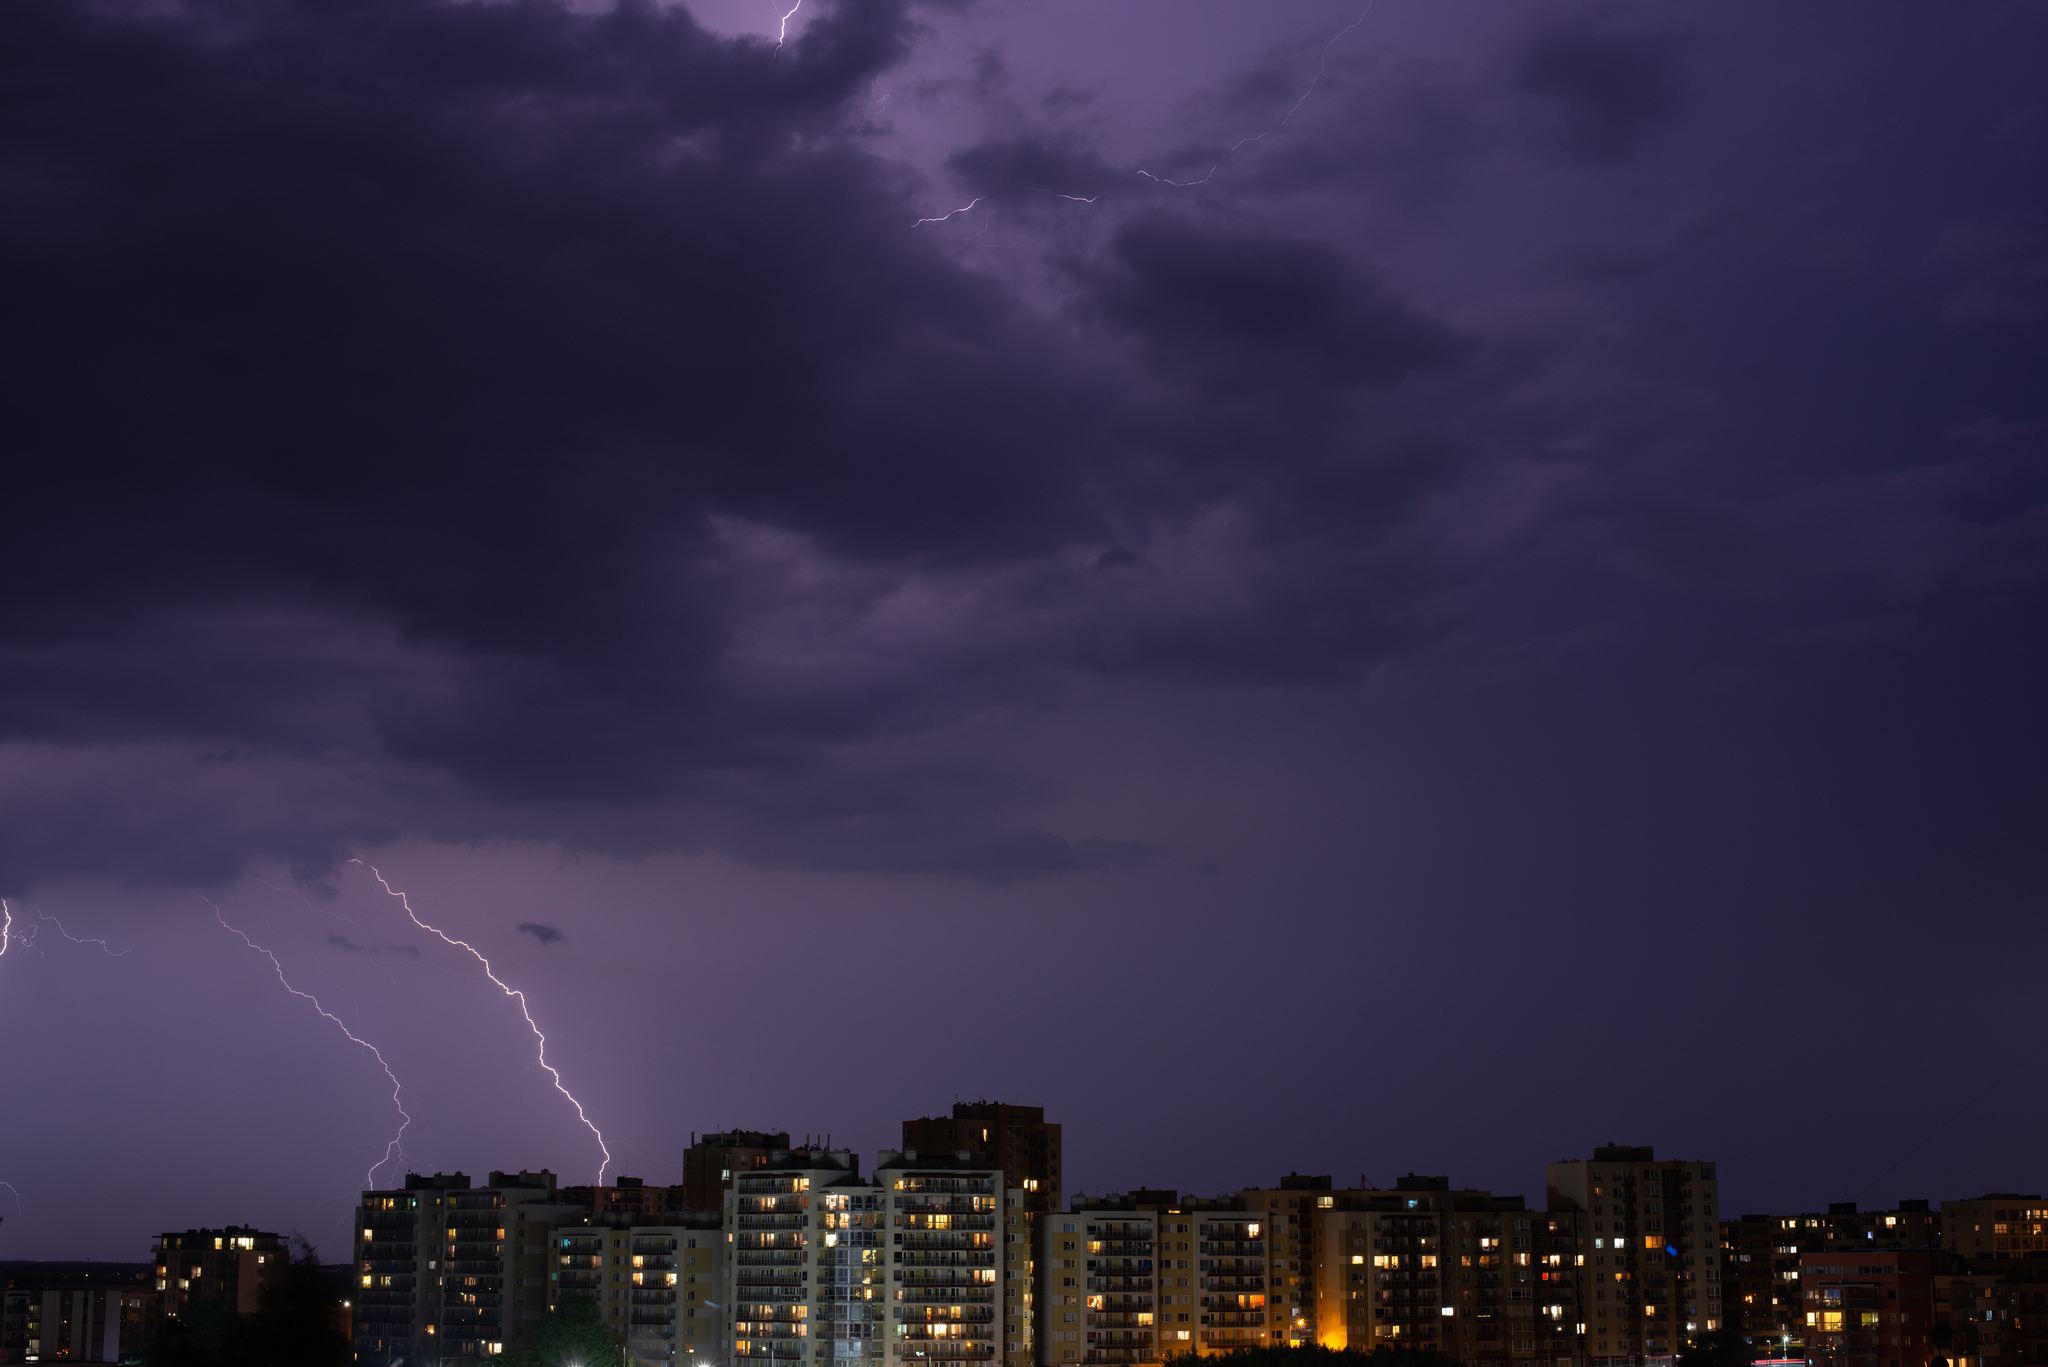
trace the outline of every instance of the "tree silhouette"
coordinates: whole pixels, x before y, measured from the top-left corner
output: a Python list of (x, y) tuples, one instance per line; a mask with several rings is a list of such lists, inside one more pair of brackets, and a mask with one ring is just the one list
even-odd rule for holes
[(579, 1292), (564, 1292), (538, 1327), (531, 1344), (506, 1351), (499, 1360), (504, 1367), (609, 1367), (622, 1361), (622, 1352), (614, 1343), (612, 1332), (595, 1297)]

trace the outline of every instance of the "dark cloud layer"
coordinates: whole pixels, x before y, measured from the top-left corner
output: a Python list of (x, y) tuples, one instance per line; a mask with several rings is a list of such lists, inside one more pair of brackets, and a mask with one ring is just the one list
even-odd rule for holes
[[(10, 888), (83, 872), (149, 882), (218, 882), (259, 856), (317, 875), (346, 849), (400, 838), (540, 840), (618, 852), (712, 848), (760, 862), (996, 877), (1143, 864), (1162, 851), (1112, 831), (1047, 831), (1018, 818), (1046, 783), (1003, 729), (1092, 681), (1333, 685), (1422, 642), (1485, 639), (1488, 608), (1540, 583), (1559, 632), (1665, 592), (1652, 617), (1731, 631), (1758, 598), (1804, 603), (1787, 634), (1859, 630), (2000, 595), (2024, 618), (2038, 593), (2040, 207), (1998, 173), (2039, 149), (2038, 108), (2013, 80), (1949, 120), (1951, 140), (1990, 149), (1910, 193), (1854, 143), (1856, 98), (1934, 109), (1945, 78), (1889, 85), (1889, 12), (1838, 62), (1842, 107), (1775, 105), (1832, 169), (1817, 180), (1781, 151), (1704, 193), (1745, 105), (1732, 65), (1761, 10), (1697, 33), (1614, 9), (1558, 9), (1500, 26), (1462, 71), (1338, 59), (1284, 131), (1230, 151), (1295, 106), (1318, 49), (1261, 58), (1223, 84), (1151, 166), (1220, 168), (1193, 192), (1143, 180), (1060, 85), (1039, 92), (990, 53), (973, 80), (924, 87), (980, 109), (931, 172), (1009, 213), (1000, 233), (921, 225), (932, 185), (876, 140), (874, 82), (912, 58), (928, 12), (881, 0), (825, 6), (787, 47), (711, 34), (680, 10), (390, 0), (128, 7), (27, 0), (0, 13), (0, 380), (13, 516), (0, 552), (0, 737), (10, 749), (0, 867)], [(2039, 25), (2004, 9), (1928, 60), (1968, 68), (1993, 30), (2024, 51)], [(1910, 422), (1878, 421), (1910, 375), (1919, 393)], [(1635, 177), (1628, 207), (1585, 176)], [(1435, 234), (1434, 264), (1388, 256)]]

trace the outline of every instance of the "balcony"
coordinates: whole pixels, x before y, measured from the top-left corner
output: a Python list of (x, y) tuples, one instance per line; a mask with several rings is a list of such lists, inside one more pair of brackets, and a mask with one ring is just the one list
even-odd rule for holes
[(995, 1259), (993, 1250), (984, 1252), (935, 1249), (905, 1249), (897, 1252), (891, 1260), (895, 1265), (911, 1267), (939, 1267), (994, 1268)]
[(901, 1286), (946, 1287), (962, 1288), (994, 1285), (993, 1269), (947, 1268), (914, 1268), (907, 1270), (898, 1269), (892, 1273), (891, 1281)]
[(905, 1355), (923, 1361), (982, 1361), (995, 1359), (996, 1349), (993, 1342), (977, 1342), (961, 1340), (950, 1342), (938, 1341), (907, 1343), (905, 1347), (911, 1350)]
[(1261, 1292), (1265, 1290), (1266, 1282), (1263, 1276), (1205, 1276), (1200, 1279), (1202, 1290), (1218, 1292)]
[(993, 1234), (951, 1230), (914, 1230), (897, 1236), (895, 1242), (896, 1246), (906, 1248), (951, 1249), (993, 1249)]
[[(910, 1326), (965, 1325), (988, 1325), (994, 1323), (995, 1315), (993, 1306), (973, 1306), (951, 1307), (898, 1305), (895, 1317), (899, 1323)], [(911, 1328), (905, 1332), (917, 1337), (918, 1330)]]
[(738, 1231), (761, 1230), (798, 1230), (805, 1227), (808, 1217), (801, 1213), (770, 1213), (766, 1214), (739, 1214), (736, 1218), (735, 1227)]

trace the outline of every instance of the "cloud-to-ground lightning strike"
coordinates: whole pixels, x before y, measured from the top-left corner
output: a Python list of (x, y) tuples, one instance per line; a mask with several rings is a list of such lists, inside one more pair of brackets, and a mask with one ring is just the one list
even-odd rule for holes
[(483, 966), (487, 977), (507, 995), (517, 1001), (524, 1017), (538, 1043), (538, 1060), (540, 1067), (549, 1073), (557, 1090), (569, 1101), (581, 1121), (597, 1140), (603, 1155), (597, 1182), (602, 1184), (612, 1156), (600, 1130), (589, 1118), (582, 1103), (566, 1088), (559, 1073), (545, 1058), (546, 1038), (533, 1018), (523, 991), (511, 988), (496, 975), (488, 959), (470, 943), (450, 936), (440, 929), (421, 920), (410, 906), (405, 893), (392, 888), (376, 868), (359, 859), (349, 861), (367, 869), (389, 895), (397, 899), (408, 917), (414, 924), (452, 946), (466, 950)]
[(955, 216), (966, 212), (974, 208), (981, 201), (978, 195), (966, 205), (938, 216), (918, 219), (913, 223), (913, 227), (929, 223), (944, 222)]
[(1263, 132), (1243, 137), (1229, 147), (1202, 178), (1185, 182), (1172, 181), (1139, 168), (1136, 174), (1162, 184), (1179, 188), (1188, 188), (1206, 183), (1234, 153), (1248, 143), (1260, 141), (1285, 127), (1314, 92), (1326, 70), (1330, 53), (1336, 42), (1362, 25), (1371, 12), (1372, 4), (1369, 0), (1357, 19), (1333, 35), (1323, 46), (1317, 71), (1294, 104), (1276, 124)]
[(788, 23), (801, 8), (802, 0), (796, 0), (789, 10), (781, 16), (776, 48), (777, 52), (783, 47), (786, 41)]
[(318, 1013), (335, 1024), (348, 1039), (365, 1049), (374, 1057), (393, 1085), (393, 1102), (402, 1119), (401, 1126), (387, 1146), (384, 1157), (366, 1172), (365, 1188), (375, 1188), (374, 1173), (392, 1161), (394, 1156), (403, 1157), (402, 1138), (412, 1119), (402, 1104), (400, 1083), (379, 1050), (373, 1045), (354, 1034), (338, 1017), (327, 1011), (313, 995), (297, 989), (284, 975), (281, 964), (272, 952), (254, 942), (242, 931), (228, 923), (217, 905), (202, 897), (213, 910), (223, 927), (243, 940), (246, 945), (270, 960), (281, 984), (292, 994), (311, 1002)]

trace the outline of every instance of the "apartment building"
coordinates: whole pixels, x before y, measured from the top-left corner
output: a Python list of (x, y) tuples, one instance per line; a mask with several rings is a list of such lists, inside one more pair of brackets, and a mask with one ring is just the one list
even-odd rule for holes
[(1002, 1358), (1005, 1367), (1033, 1367), (1038, 1362), (1036, 1349), (1037, 1245), (1039, 1222), (1046, 1213), (1033, 1207), (1033, 1194), (1014, 1186), (1006, 1191), (1004, 1201), (1001, 1272)]
[(1592, 1358), (1675, 1355), (1688, 1334), (1718, 1330), (1724, 1319), (1721, 1295), (1721, 1244), (1715, 1164), (1709, 1162), (1656, 1160), (1652, 1146), (1608, 1146), (1596, 1148), (1591, 1158), (1546, 1165), (1546, 1213), (1579, 1215), (1579, 1251), (1585, 1255), (1586, 1280), (1591, 1289), (1585, 1353)]
[(1577, 1212), (1529, 1212), (1524, 1199), (1477, 1189), (1452, 1189), (1447, 1177), (1410, 1175), (1390, 1189), (1357, 1189), (1316, 1194), (1316, 1250), (1313, 1318), (1319, 1343), (1339, 1348), (1424, 1347), (1472, 1362), (1549, 1361), (1581, 1357), (1588, 1295)]
[[(641, 1178), (619, 1176), (611, 1186), (580, 1185), (560, 1188), (557, 1195), (562, 1202), (581, 1206), (595, 1215), (615, 1222), (620, 1219), (649, 1226), (685, 1223), (684, 1214), (698, 1208), (691, 1205), (688, 1185), (650, 1186)], [(714, 1201), (713, 1205), (702, 1209), (717, 1211), (721, 1203)]]
[(1726, 1323), (1740, 1330), (1761, 1351), (1766, 1344), (1777, 1350), (1771, 1356), (1789, 1356), (1793, 1343), (1803, 1344), (1804, 1307), (1800, 1283), (1800, 1217), (1750, 1214), (1722, 1221), (1722, 1292)]
[(1800, 1257), (1806, 1358), (1817, 1367), (1926, 1367), (1939, 1353), (1931, 1337), (1936, 1316), (1934, 1270), (1935, 1250), (1851, 1251), (1807, 1252)]
[(356, 1359), (359, 1363), (435, 1362), (492, 1356), (526, 1340), (549, 1306), (550, 1234), (556, 1224), (584, 1218), (587, 1206), (561, 1197), (552, 1172), (490, 1173), (487, 1186), (473, 1187), (467, 1174), (408, 1175), (402, 1188), (364, 1191), (355, 1218), (359, 1289), (354, 1307)]
[(907, 1151), (884, 1151), (871, 1181), (861, 1179), (853, 1153), (812, 1149), (770, 1155), (767, 1165), (736, 1176), (728, 1201), (730, 1338), (735, 1361), (950, 1363), (993, 1360), (998, 1354), (998, 1234), (1003, 1215), (1003, 1174), (966, 1151), (940, 1158)]
[(1155, 1362), (1179, 1354), (1219, 1352), (1266, 1343), (1268, 1267), (1264, 1213), (1246, 1210), (1241, 1198), (1184, 1198), (1174, 1189), (1141, 1189), (1098, 1198), (1076, 1195), (1068, 1212), (1043, 1212), (1037, 1217), (1038, 1297), (1036, 1328), (1040, 1363), (1063, 1367), (1067, 1364)]
[(981, 1101), (954, 1104), (950, 1117), (905, 1120), (902, 1125), (902, 1150), (926, 1153), (951, 1153), (963, 1150), (982, 1155), (985, 1162), (1004, 1171), (1006, 1186), (1022, 1190), (1028, 1211), (1058, 1211), (1062, 1202), (1062, 1126), (1045, 1121), (1043, 1108)]
[(733, 1131), (699, 1134), (692, 1132), (691, 1143), (684, 1156), (682, 1207), (687, 1210), (722, 1212), (735, 1173), (765, 1165), (771, 1153), (792, 1151), (789, 1133)]
[(220, 1229), (197, 1229), (159, 1235), (150, 1243), (163, 1315), (184, 1318), (203, 1304), (246, 1316), (259, 1310), (263, 1293), (285, 1277), (290, 1252), (276, 1233), (231, 1226)]
[(555, 1221), (547, 1231), (548, 1263), (547, 1295), (551, 1306), (564, 1295), (582, 1293), (596, 1300), (618, 1343), (639, 1367), (668, 1367), (669, 1363), (722, 1361), (725, 1355), (718, 1292), (724, 1242), (720, 1216), (711, 1212), (682, 1213), (674, 1224), (645, 1224), (618, 1200), (599, 1200), (607, 1209)]
[(161, 1295), (144, 1285), (115, 1285), (33, 1277), (13, 1280), (0, 1292), (0, 1362), (66, 1361), (115, 1363), (139, 1359), (147, 1349)]
[(1937, 1256), (1934, 1283), (1935, 1321), (1948, 1326), (1950, 1342), (1936, 1352), (1966, 1367), (2011, 1367), (2048, 1362), (2048, 1259), (1996, 1260), (1965, 1265), (1954, 1259), (1945, 1273)]
[(1941, 1202), (1939, 1217), (1945, 1244), (1973, 1267), (1984, 1261), (2034, 1257), (2048, 1258), (2048, 1200), (2037, 1194), (1995, 1193), (1972, 1199)]

